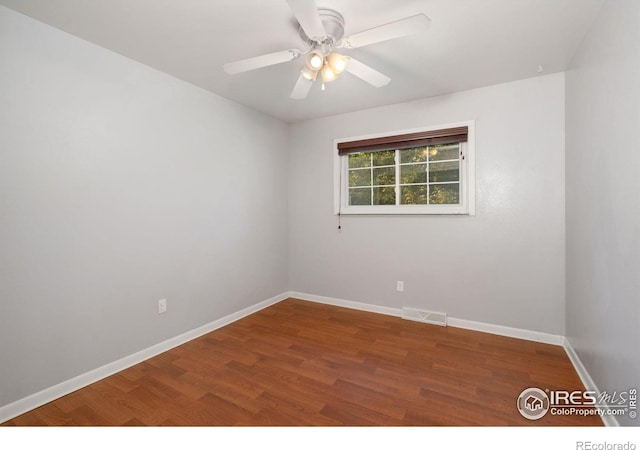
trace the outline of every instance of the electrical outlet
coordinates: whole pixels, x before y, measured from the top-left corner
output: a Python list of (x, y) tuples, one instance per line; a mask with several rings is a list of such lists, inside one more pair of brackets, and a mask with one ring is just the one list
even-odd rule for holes
[(402, 281), (397, 281), (397, 285), (396, 288), (397, 292), (403, 292), (404, 290), (404, 282)]
[(167, 300), (165, 299), (160, 299), (158, 302), (158, 312), (159, 314), (164, 313), (167, 311)]

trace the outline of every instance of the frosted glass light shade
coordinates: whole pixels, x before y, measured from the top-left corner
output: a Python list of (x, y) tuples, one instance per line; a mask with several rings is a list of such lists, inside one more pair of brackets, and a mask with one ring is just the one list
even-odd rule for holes
[(329, 82), (334, 80), (337, 78), (337, 74), (333, 71), (329, 65), (330, 64), (325, 64), (322, 68), (321, 73), (323, 83), (324, 82)]
[(309, 69), (313, 71), (316, 71), (321, 69), (323, 65), (324, 61), (324, 57), (321, 53), (317, 51), (313, 51), (307, 55), (306, 60), (306, 64)]
[(328, 64), (336, 75), (342, 73), (345, 69), (349, 60), (344, 56), (336, 52), (331, 52), (327, 57), (327, 62)]
[(317, 77), (319, 71), (317, 70), (312, 70), (305, 66), (301, 71), (303, 77), (308, 80), (313, 81), (315, 81)]

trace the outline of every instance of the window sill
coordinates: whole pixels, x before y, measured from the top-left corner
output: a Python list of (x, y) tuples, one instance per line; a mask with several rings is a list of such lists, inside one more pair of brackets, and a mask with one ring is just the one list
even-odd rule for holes
[(341, 208), (339, 215), (466, 215), (473, 216), (475, 214), (467, 209), (459, 206), (444, 206), (433, 206), (425, 208), (421, 206), (411, 207), (401, 207), (373, 206), (357, 207), (353, 206)]

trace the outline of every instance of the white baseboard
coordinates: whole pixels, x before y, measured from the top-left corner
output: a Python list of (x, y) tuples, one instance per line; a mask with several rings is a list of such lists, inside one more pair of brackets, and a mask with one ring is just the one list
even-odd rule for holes
[(450, 317), (446, 319), (448, 326), (489, 333), (507, 337), (511, 337), (526, 340), (555, 345), (562, 346), (564, 337), (559, 335), (510, 327), (467, 320)]
[(402, 313), (402, 309), (381, 306), (346, 300), (297, 292), (289, 292), (289, 297), (319, 303), (370, 312), (378, 313), (387, 315), (400, 317)]
[(0, 408), (0, 423), (4, 422), (70, 393), (116, 373), (203, 335), (236, 321), (267, 307), (277, 303), (289, 297), (289, 293), (283, 293), (204, 325), (159, 343), (135, 353), (38, 392), (23, 398)]
[[(447, 325), (453, 327), (466, 329), (504, 336), (562, 346), (564, 341), (563, 336), (540, 332), (503, 326), (448, 317), (447, 320)], [(337, 306), (400, 317), (403, 314), (401, 309), (394, 308), (375, 305), (328, 297), (319, 296), (311, 294), (296, 292), (289, 292), (290, 297)]]
[[(572, 363), (586, 390), (597, 392), (598, 397), (600, 395), (600, 391), (584, 366), (582, 362), (570, 343), (568, 338), (564, 337), (563, 342), (563, 346), (567, 355)], [(616, 418), (611, 415), (603, 415), (601, 418), (605, 426), (620, 426)]]

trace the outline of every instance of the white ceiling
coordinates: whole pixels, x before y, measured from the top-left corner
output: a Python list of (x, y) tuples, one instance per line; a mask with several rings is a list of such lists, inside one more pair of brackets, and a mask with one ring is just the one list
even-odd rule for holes
[(319, 6), (338, 10), (345, 18), (345, 35), (422, 12), (431, 18), (431, 28), (424, 33), (345, 52), (391, 77), (391, 83), (384, 88), (375, 88), (347, 73), (321, 91), (317, 82), (306, 100), (293, 100), (288, 97), (303, 63), (301, 59), (279, 65), (231, 76), (223, 72), (222, 65), (227, 62), (291, 48), (306, 49), (298, 34), (295, 20), (285, 0), (0, 0), (0, 4), (225, 97), (286, 121), (292, 122), (437, 95), (536, 76), (539, 64), (544, 67), (544, 74), (564, 71), (581, 39), (595, 20), (603, 0), (317, 0)]

